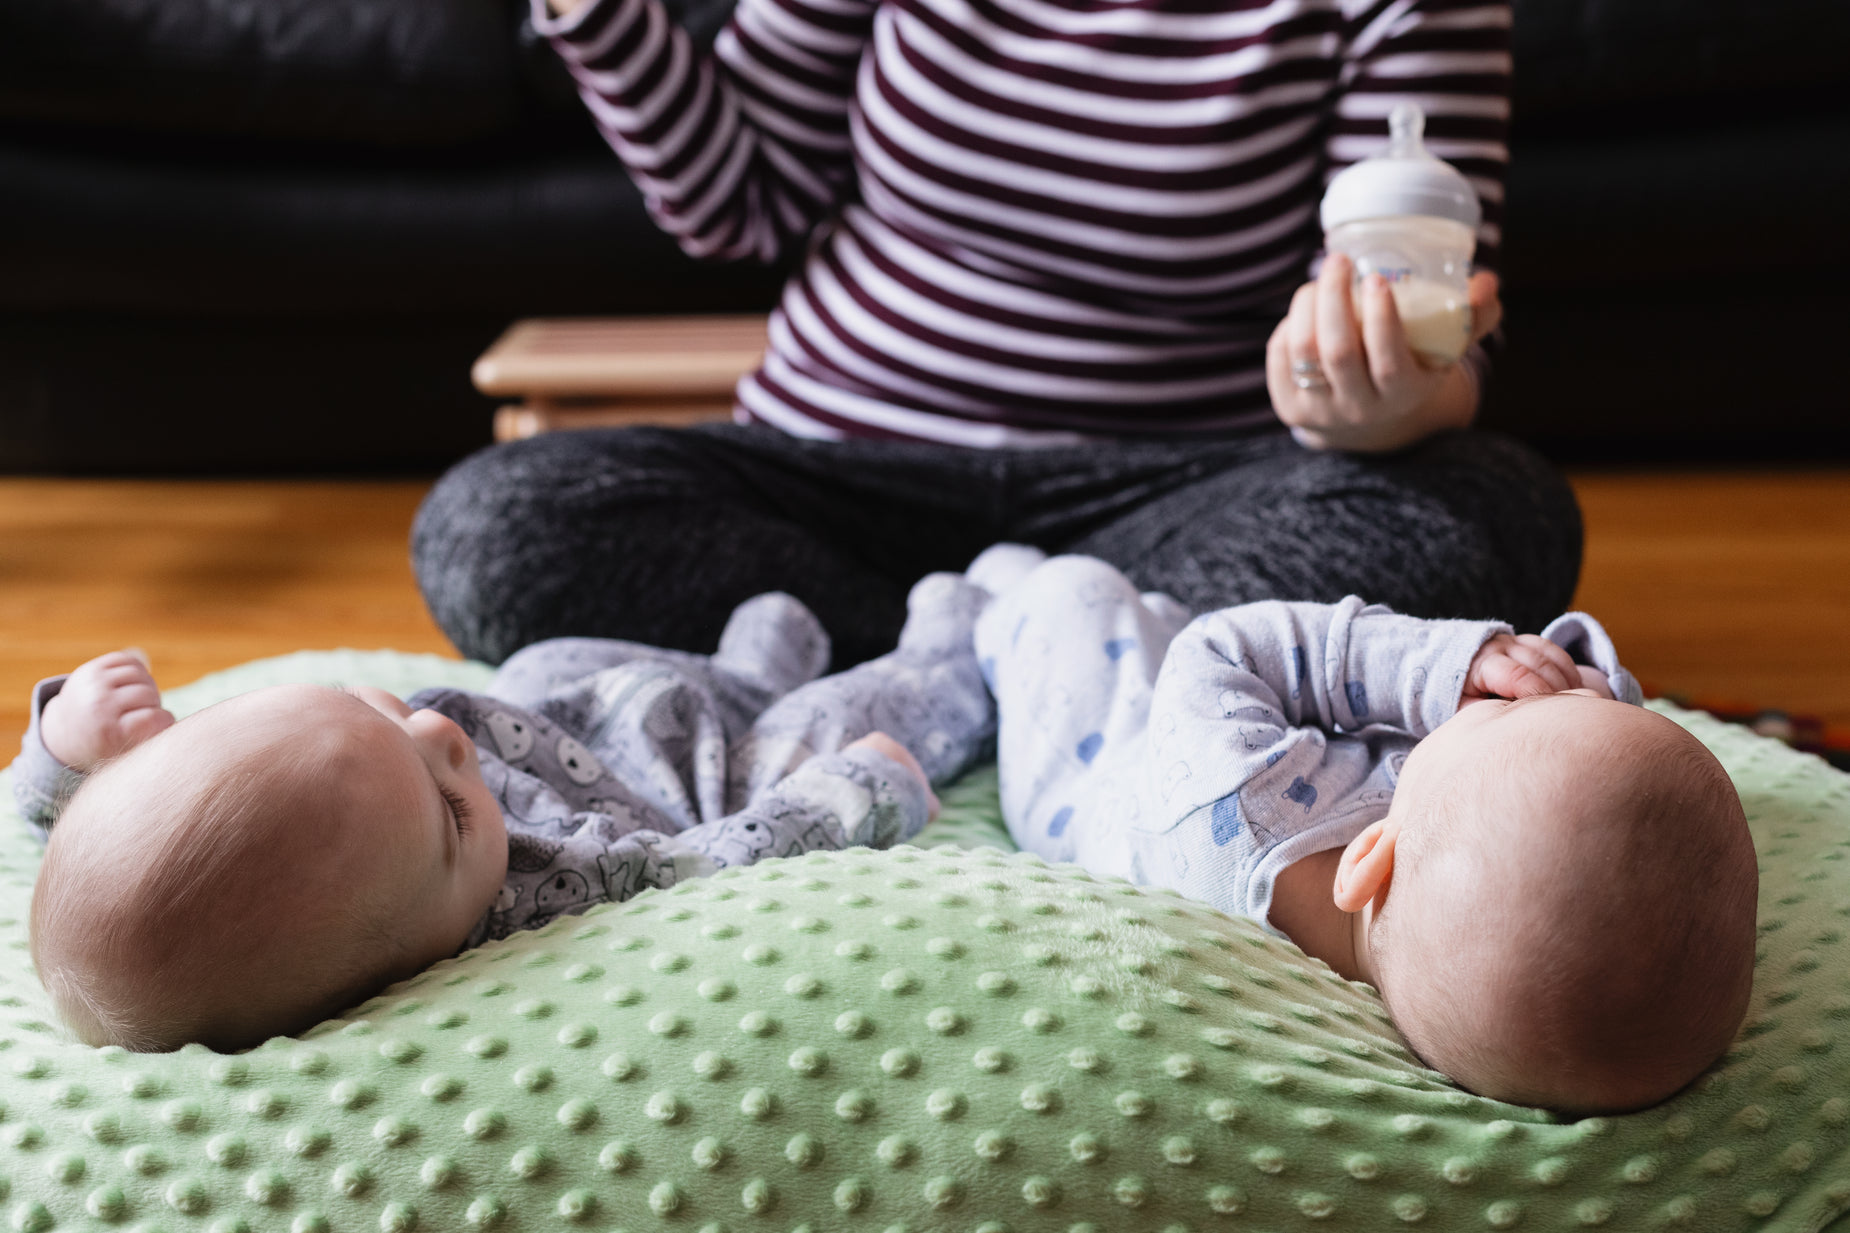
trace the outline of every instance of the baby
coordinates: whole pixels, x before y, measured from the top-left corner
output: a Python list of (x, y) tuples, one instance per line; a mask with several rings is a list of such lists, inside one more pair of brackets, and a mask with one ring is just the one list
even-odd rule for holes
[(1344, 976), (1377, 986), (1403, 1035), (1426, 1062), (1486, 1097), (1577, 1112), (1620, 1111), (1661, 1102), (1723, 1054), (1745, 1015), (1754, 961), (1758, 871), (1741, 804), (1723, 768), (1685, 729), (1638, 705), (1640, 693), (1595, 621), (1569, 613), (1535, 638), (1491, 622), (1414, 620), (1351, 598), (1334, 605), (1265, 602), (1215, 612), (1194, 620), (1167, 596), (1144, 595), (1103, 562), (1002, 545), (977, 560), (970, 577), (999, 596), (977, 624), (976, 649), (998, 703), (1002, 805), (1016, 842), (1041, 856), (1168, 887), (1270, 926)]
[(32, 724), (12, 771), (23, 814), (50, 837), (31, 908), (31, 944), (37, 970), (64, 1021), (84, 1041), (150, 1051), (199, 1042), (226, 1051), (298, 1031), (459, 950), (608, 901), (759, 859), (851, 845), (886, 846), (914, 835), (937, 804), (926, 783), (950, 780), (991, 749), (994, 710), (969, 648), (984, 595), (951, 574), (915, 586), (898, 650), (846, 673), (815, 680), (830, 658), (828, 636), (800, 602), (774, 593), (741, 604), (711, 658), (607, 640), (562, 639), (536, 644), (506, 661), (485, 695), (439, 688), (402, 701), (379, 689), (282, 686), (245, 693), (175, 723), (136, 653), (109, 654), (35, 688)]

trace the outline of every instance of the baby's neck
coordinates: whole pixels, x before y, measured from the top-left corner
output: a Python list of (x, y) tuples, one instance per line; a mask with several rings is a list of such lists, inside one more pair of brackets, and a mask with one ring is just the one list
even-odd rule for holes
[(1280, 874), (1274, 886), (1268, 919), (1307, 954), (1321, 960), (1346, 979), (1367, 981), (1378, 985), (1368, 956), (1361, 914), (1345, 913), (1333, 901), (1333, 885), (1343, 849), (1334, 847), (1296, 861)]

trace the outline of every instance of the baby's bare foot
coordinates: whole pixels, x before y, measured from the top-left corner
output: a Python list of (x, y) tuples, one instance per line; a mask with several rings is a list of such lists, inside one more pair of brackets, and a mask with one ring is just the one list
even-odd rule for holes
[(928, 799), (928, 817), (934, 819), (938, 816), (940, 804), (922, 768), (912, 753), (904, 746), (883, 732), (874, 732), (850, 744), (847, 748), (868, 748), (884, 755), (904, 767), (917, 778), (925, 788)]

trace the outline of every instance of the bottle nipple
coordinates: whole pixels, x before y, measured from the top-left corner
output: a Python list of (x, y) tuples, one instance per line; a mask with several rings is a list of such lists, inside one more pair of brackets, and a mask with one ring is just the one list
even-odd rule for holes
[(1481, 220), (1481, 205), (1471, 184), (1458, 170), (1437, 156), (1424, 143), (1425, 113), (1415, 102), (1399, 101), (1388, 114), (1389, 144), (1384, 153), (1357, 161), (1331, 178), (1319, 214), (1326, 233), (1341, 225), (1359, 220), (1414, 215), (1448, 219), (1475, 230)]
[(1417, 104), (1403, 101), (1394, 106), (1388, 118), (1390, 137), (1388, 157), (1397, 158), (1427, 158), (1431, 156), (1423, 145), (1424, 112)]

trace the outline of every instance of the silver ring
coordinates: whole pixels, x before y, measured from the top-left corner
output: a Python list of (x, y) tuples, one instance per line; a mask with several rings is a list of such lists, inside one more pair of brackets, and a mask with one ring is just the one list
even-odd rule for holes
[(1329, 384), (1318, 361), (1300, 360), (1292, 364), (1293, 381), (1297, 388), (1304, 391), (1330, 389)]

